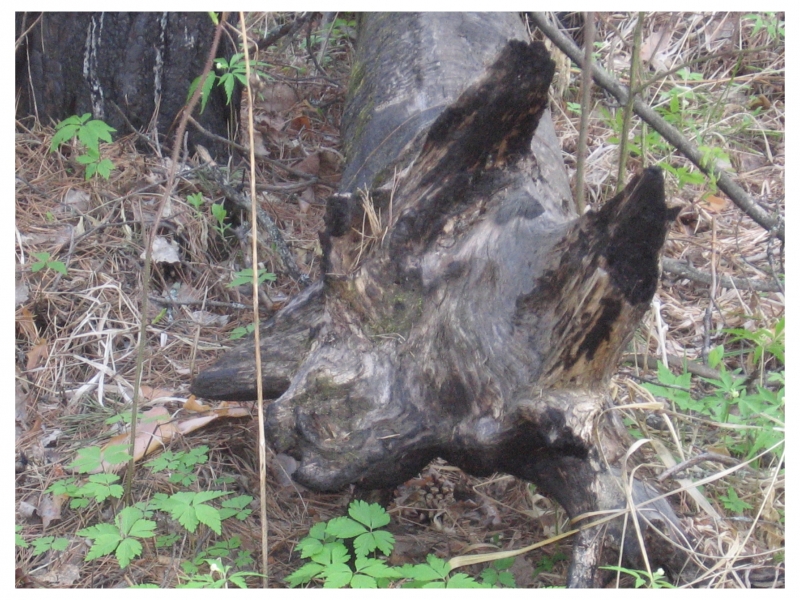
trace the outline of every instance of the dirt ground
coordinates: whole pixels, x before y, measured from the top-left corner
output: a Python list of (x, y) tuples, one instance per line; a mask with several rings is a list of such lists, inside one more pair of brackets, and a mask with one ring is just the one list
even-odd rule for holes
[[(155, 254), (147, 314), (142, 314), (143, 223), (153, 223), (169, 167), (166, 158), (137, 148), (134, 133), (121, 131), (101, 151), (116, 164), (109, 179), (85, 179), (74, 147), (51, 153), (52, 125), (18, 120), (15, 147), (15, 378), (16, 522), (19, 534), (30, 546), (16, 549), (17, 587), (125, 587), (146, 582), (169, 588), (181, 583), (182, 566), (214, 541), (238, 537), (255, 562), (246, 569), (255, 571), (261, 559), (257, 419), (250, 403), (224, 413), (213, 403), (188, 398), (192, 376), (237, 342), (233, 337), (253, 321), (250, 285), (230, 285), (237, 273), (252, 266), (249, 216), (227, 202), (215, 182), (202, 174), (200, 158), (188, 156), (157, 233), (165, 245)], [(689, 65), (698, 78), (680, 80), (676, 72), (647, 88), (651, 105), (670, 105), (669, 90), (690, 88), (683, 131), (719, 145), (737, 182), (770, 213), (784, 215), (785, 47), (769, 30), (738, 14), (647, 13), (642, 37), (651, 75), (703, 57), (719, 56)], [(269, 527), (269, 587), (286, 587), (283, 579), (303, 563), (294, 547), (314, 523), (344, 514), (354, 497), (382, 501), (393, 518), (389, 527), (397, 542), (389, 564), (421, 562), (430, 552), (445, 559), (464, 554), (516, 549), (545, 540), (571, 528), (563, 510), (529, 484), (501, 474), (485, 479), (473, 478), (439, 460), (397, 489), (366, 496), (352, 489), (329, 495), (302, 489), (283, 477), (279, 461), (268, 451), (266, 504)], [(339, 129), (354, 41), (352, 14), (316, 18), (311, 39), (304, 32), (282, 39), (258, 56), (273, 80), (253, 81), (259, 204), (276, 224), (301, 273), (317, 279), (321, 254), (319, 239), (326, 197), (336, 191), (343, 165)], [(726, 329), (773, 329), (785, 313), (783, 246), (704, 180), (693, 184), (668, 175), (669, 204), (683, 208), (669, 235), (664, 255), (710, 274), (766, 283), (774, 292), (707, 284), (665, 269), (653, 309), (636, 334), (628, 358), (668, 355), (703, 362), (702, 349), (731, 341)], [(141, 391), (141, 411), (160, 410), (174, 423), (189, 423), (167, 443), (173, 453), (208, 446), (208, 458), (187, 488), (140, 464), (131, 490), (135, 501), (188, 489), (229, 491), (254, 497), (245, 520), (225, 519), (220, 532), (183, 533), (172, 548), (157, 548), (151, 540), (124, 570), (112, 555), (86, 561), (88, 543), (75, 532), (100, 521), (111, 521), (121, 504), (113, 499), (75, 510), (49, 486), (75, 474), (69, 469), (78, 449), (101, 445), (125, 431), (117, 416), (129, 411), (136, 371), (137, 337), (141, 320), (148, 322)], [(781, 448), (748, 466), (725, 442), (726, 428), (666, 404), (662, 422), (648, 409), (627, 409), (626, 420), (639, 436), (657, 440), (634, 453), (640, 476), (655, 478), (669, 466), (712, 452), (730, 459), (699, 461), (661, 485), (676, 490), (679, 479), (709, 480), (696, 495), (681, 491), (670, 498), (688, 530), (700, 538), (697, 554), (724, 557), (701, 585), (730, 588), (772, 584), (750, 575), (753, 565), (783, 566), (785, 490)], [(614, 193), (617, 153), (611, 98), (595, 89), (588, 137), (587, 198), (595, 206)], [(571, 107), (578, 101), (580, 72), (556, 51), (558, 69), (551, 106), (569, 175), (573, 178), (580, 117)], [(518, 587), (564, 586), (571, 547), (567, 538), (518, 556), (510, 570)], [(597, 58), (605, 69), (626, 82), (636, 14), (604, 13), (598, 17)], [(268, 235), (260, 230), (259, 268), (278, 276), (261, 287), (261, 320), (266, 319), (300, 291)], [(656, 370), (638, 368), (631, 360), (622, 365), (612, 384), (620, 406), (650, 401), (644, 382), (656, 382)], [(774, 358), (764, 366), (745, 352), (725, 358), (727, 366), (754, 378), (781, 367)], [(257, 38), (296, 14), (250, 14), (249, 34)], [(689, 161), (654, 144), (646, 157), (689, 169)], [(65, 548), (35, 552), (32, 541), (48, 536), (67, 539)], [(731, 490), (752, 508), (731, 511)], [(636, 155), (628, 164), (629, 175), (643, 164)], [(477, 577), (487, 565), (475, 565), (463, 570)], [(227, 209), (221, 222), (212, 210), (212, 203)], [(158, 524), (160, 534), (175, 533), (166, 520)], [(696, 376), (693, 393), (708, 393)], [(762, 49), (739, 55), (729, 51), (744, 47)], [(619, 585), (632, 587), (634, 580), (624, 576)]]

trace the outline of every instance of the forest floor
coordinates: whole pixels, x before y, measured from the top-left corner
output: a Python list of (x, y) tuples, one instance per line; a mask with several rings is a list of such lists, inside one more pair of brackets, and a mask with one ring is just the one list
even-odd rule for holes
[[(86, 179), (73, 151), (50, 152), (53, 127), (26, 121), (17, 123), (16, 165), (16, 579), (20, 587), (124, 587), (144, 583), (164, 587), (222, 580), (204, 559), (219, 557), (227, 573), (258, 570), (260, 560), (258, 425), (252, 403), (225, 405), (191, 398), (187, 390), (194, 374), (235, 344), (253, 320), (250, 284), (233, 281), (251, 262), (248, 216), (226, 202), (214, 183), (190, 170), (201, 164), (191, 156), (165, 211), (158, 235), (164, 245), (155, 254), (147, 314), (142, 315), (142, 222), (152, 223), (169, 169), (166, 159), (136, 149), (134, 134), (119, 131), (100, 151), (116, 165), (109, 178)], [(643, 165), (661, 164), (667, 172), (668, 202), (683, 209), (670, 231), (664, 254), (714, 278), (710, 284), (666, 268), (653, 305), (611, 385), (634, 438), (652, 440), (630, 454), (638, 475), (677, 491), (670, 498), (685, 527), (701, 540), (695, 552), (720, 558), (699, 585), (725, 588), (782, 585), (785, 488), (783, 457), (784, 251), (780, 241), (751, 220), (659, 136), (636, 121), (628, 177)], [(647, 76), (687, 65), (648, 85), (642, 97), (721, 165), (772, 215), (784, 215), (785, 55), (782, 14), (645, 13), (641, 50)], [(285, 578), (306, 562), (294, 548), (315, 523), (345, 514), (353, 498), (378, 499), (387, 507), (396, 541), (389, 564), (421, 563), (429, 553), (446, 560), (467, 553), (519, 549), (569, 530), (569, 520), (559, 506), (528, 483), (501, 474), (481, 480), (437, 460), (409, 482), (379, 497), (350, 490), (328, 495), (302, 489), (283, 475), (280, 459), (267, 452), (268, 586), (286, 587)], [(338, 135), (355, 35), (353, 15), (331, 15), (257, 55), (271, 79), (255, 82), (256, 171), (262, 207), (276, 223), (301, 273), (318, 278), (325, 199), (336, 190), (344, 161)], [(118, 552), (99, 553), (99, 539), (85, 532), (119, 515), (119, 481), (81, 472), (95, 449), (124, 434), (135, 377), (137, 338), (142, 318), (148, 323), (141, 395), (145, 436), (148, 417), (175, 431), (164, 452), (141, 459), (131, 488), (134, 502), (180, 493), (224, 492), (243, 501), (215, 530), (204, 521), (191, 532), (164, 517), (123, 569)], [(588, 129), (587, 198), (596, 207), (615, 193), (621, 108), (595, 88)], [(579, 70), (555, 50), (558, 71), (550, 103), (569, 175), (574, 179), (579, 122)], [(512, 575), (516, 587), (564, 586), (571, 548), (568, 537), (524, 553), (497, 568)], [(636, 14), (598, 14), (595, 56), (603, 68), (627, 83)], [(260, 319), (265, 320), (301, 290), (264, 232), (258, 267), (277, 276), (262, 286)], [(247, 26), (256, 39), (295, 14), (251, 14)], [(672, 371), (647, 363), (672, 356)], [(461, 569), (479, 579), (488, 564)], [(609, 585), (634, 586), (637, 577), (628, 575)], [(217, 511), (226, 497), (206, 496)], [(261, 585), (256, 577), (245, 577), (250, 588)]]

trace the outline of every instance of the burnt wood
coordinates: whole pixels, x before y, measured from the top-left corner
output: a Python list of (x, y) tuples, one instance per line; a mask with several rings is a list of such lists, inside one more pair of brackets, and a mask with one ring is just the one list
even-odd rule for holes
[[(267, 433), (274, 450), (293, 456), (299, 464), (293, 478), (316, 490), (336, 490), (352, 483), (371, 488), (397, 485), (418, 473), (432, 458), (440, 457), (476, 476), (502, 471), (537, 483), (584, 525), (583, 514), (626, 507), (628, 484), (646, 529), (651, 566), (678, 573), (685, 556), (662, 538), (684, 541), (670, 506), (640, 481), (623, 482), (616, 464), (630, 441), (612, 409), (607, 383), (657, 287), (659, 254), (675, 212), (666, 206), (661, 170), (647, 168), (599, 210), (577, 217), (546, 102), (554, 66), (542, 44), (525, 42), (526, 32), (514, 14), (415, 14), (362, 16), (344, 129), (348, 163), (340, 193), (330, 200), (323, 240), (325, 275), (262, 327), (264, 395), (275, 400), (266, 409)], [(599, 582), (597, 567), (606, 552), (623, 547), (627, 562), (642, 565), (631, 522), (624, 541), (620, 517), (599, 528), (584, 529), (576, 540), (568, 584), (588, 587)], [(196, 376), (191, 390), (202, 397), (252, 399), (255, 394), (254, 351), (251, 340), (223, 356)], [(369, 204), (381, 221), (373, 231), (363, 211)]]

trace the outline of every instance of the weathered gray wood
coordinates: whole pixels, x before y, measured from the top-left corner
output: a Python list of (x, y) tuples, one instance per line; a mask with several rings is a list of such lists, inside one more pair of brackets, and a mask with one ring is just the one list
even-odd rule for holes
[[(514, 15), (364, 15), (355, 75), (347, 112), (348, 162), (342, 193), (329, 203), (323, 242), (326, 272), (322, 283), (276, 315), (263, 329), (264, 377), (272, 394), (280, 393), (279, 379), (289, 385), (267, 409), (267, 433), (274, 448), (297, 459), (296, 481), (314, 489), (331, 490), (353, 483), (368, 487), (392, 486), (412, 477), (430, 460), (439, 456), (477, 476), (503, 471), (535, 482), (559, 501), (574, 519), (588, 512), (624, 508), (626, 499), (615, 463), (626, 446), (626, 434), (611, 412), (607, 386), (623, 349), (650, 302), (658, 280), (658, 258), (673, 212), (666, 207), (660, 170), (648, 168), (599, 211), (575, 218), (558, 145), (545, 105), (554, 66), (542, 45), (523, 43), (524, 31)], [(252, 346), (245, 346), (202, 372), (192, 390), (206, 397), (228, 385), (226, 396), (252, 397), (254, 385)], [(602, 545), (593, 543), (594, 530), (580, 535), (569, 584), (594, 585)], [(675, 538), (677, 522), (666, 501), (649, 506), (649, 516)], [(364, 231), (362, 184), (381, 219), (380, 228)], [(681, 556), (663, 552), (650, 556), (651, 564), (677, 570)], [(465, 84), (439, 87), (434, 72), (449, 73), (447, 61)], [(611, 543), (621, 544), (622, 521), (616, 520), (606, 530)], [(625, 555), (635, 564), (640, 550), (630, 535), (625, 543)], [(655, 495), (639, 482), (633, 482), (633, 498), (648, 499)], [(478, 23), (488, 35), (470, 40), (460, 34)], [(357, 246), (364, 233), (376, 239), (368, 249)], [(450, 55), (449, 43), (467, 45)], [(422, 100), (435, 98), (435, 111)], [(431, 56), (419, 40), (429, 40)]]

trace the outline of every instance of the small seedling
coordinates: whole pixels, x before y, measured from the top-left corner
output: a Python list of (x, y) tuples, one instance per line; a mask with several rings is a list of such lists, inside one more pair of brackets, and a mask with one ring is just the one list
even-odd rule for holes
[(155, 494), (149, 504), (151, 508), (167, 512), (191, 533), (195, 532), (199, 524), (204, 524), (217, 534), (221, 534), (221, 523), (222, 517), (219, 510), (206, 502), (229, 494), (231, 492), (211, 491), (201, 492), (178, 492), (170, 496), (162, 493)]
[(495, 587), (503, 587), (516, 588), (516, 583), (513, 574), (507, 571), (514, 565), (515, 557), (511, 557), (494, 561), (491, 566), (483, 570), (481, 574), (481, 580), (488, 585)]
[(189, 204), (198, 212), (204, 201), (204, 196), (198, 192), (193, 194), (188, 195), (186, 199)]
[[(243, 269), (235, 274), (234, 280), (227, 284), (226, 287), (231, 288), (247, 284), (252, 286), (253, 278), (253, 269)], [(275, 274), (260, 269), (258, 279), (258, 284), (261, 285), (267, 281), (275, 281), (277, 278)]]
[(20, 533), (24, 526), (15, 524), (15, 546), (21, 548), (28, 548), (29, 546), (28, 542), (24, 539)]
[(138, 540), (155, 536), (156, 522), (144, 518), (144, 512), (135, 506), (130, 506), (119, 512), (113, 525), (109, 523), (100, 523), (90, 527), (79, 530), (77, 534), (92, 541), (92, 546), (84, 559), (87, 561), (114, 553), (121, 568), (127, 567), (133, 558), (141, 555), (142, 545)]
[(199, 464), (205, 464), (208, 459), (208, 446), (203, 445), (192, 449), (188, 452), (179, 452), (165, 451), (155, 458), (147, 463), (153, 472), (170, 471), (169, 481), (174, 484), (188, 486), (195, 482), (197, 478), (193, 471), (195, 466)]
[(35, 273), (45, 268), (55, 271), (63, 275), (66, 275), (67, 271), (66, 265), (61, 261), (51, 259), (51, 255), (47, 252), (37, 252), (32, 254), (38, 261), (31, 264), (31, 272)]
[(44, 553), (49, 550), (63, 551), (68, 547), (70, 540), (67, 538), (61, 537), (57, 538), (53, 536), (45, 536), (32, 540), (33, 551), (31, 555), (36, 556)]
[(244, 327), (238, 327), (231, 331), (228, 339), (234, 340), (239, 339), (253, 332), (255, 328), (255, 323), (251, 323)]
[[(230, 105), (234, 89), (237, 82), (241, 85), (246, 85), (246, 68), (243, 53), (235, 53), (229, 60), (224, 58), (217, 58), (214, 64), (215, 70), (208, 73), (202, 87), (200, 98), (201, 107), (199, 112), (203, 113), (212, 90), (215, 84), (220, 86), (224, 89), (226, 96), (226, 103)], [(270, 65), (259, 61), (250, 61), (251, 74), (268, 80), (272, 80), (271, 76), (263, 70)], [(187, 97), (187, 102), (193, 95), (200, 81), (200, 77), (196, 77), (190, 85)]]
[(634, 585), (636, 589), (645, 586), (653, 589), (672, 588), (676, 587), (667, 581), (666, 581), (663, 569), (658, 569), (651, 574), (646, 571), (630, 569), (616, 566), (602, 566), (601, 569), (619, 572), (634, 577)]
[(748, 510), (754, 508), (750, 504), (740, 499), (736, 492), (732, 487), (728, 487), (727, 495), (720, 498), (720, 500), (726, 509), (739, 515), (743, 514), (744, 510)]
[(265, 577), (257, 572), (246, 571), (244, 572), (235, 572), (231, 573), (231, 568), (224, 565), (220, 559), (207, 559), (203, 561), (209, 566), (209, 572), (205, 574), (198, 573), (194, 574), (184, 583), (177, 586), (179, 588), (208, 588), (213, 589), (228, 588), (230, 583), (242, 589), (247, 589), (245, 577)]
[(116, 167), (110, 159), (100, 159), (99, 141), (112, 142), (111, 133), (117, 131), (101, 120), (91, 119), (91, 114), (87, 113), (81, 116), (74, 115), (65, 119), (56, 125), (56, 130), (51, 143), (50, 151), (55, 152), (61, 144), (76, 138), (85, 149), (85, 153), (77, 156), (76, 160), (86, 167), (85, 177), (87, 181), (97, 174), (105, 179), (109, 178), (111, 171)]
[(127, 451), (128, 445), (113, 445), (103, 449), (97, 446), (79, 449), (77, 453), (78, 456), (68, 467), (76, 470), (80, 473), (88, 473), (102, 468), (104, 464), (110, 465), (123, 464), (130, 460), (130, 456)]
[(227, 217), (227, 211), (221, 203), (212, 204), (211, 208), (212, 214), (218, 223), (213, 227), (223, 238), (230, 225), (224, 222)]

